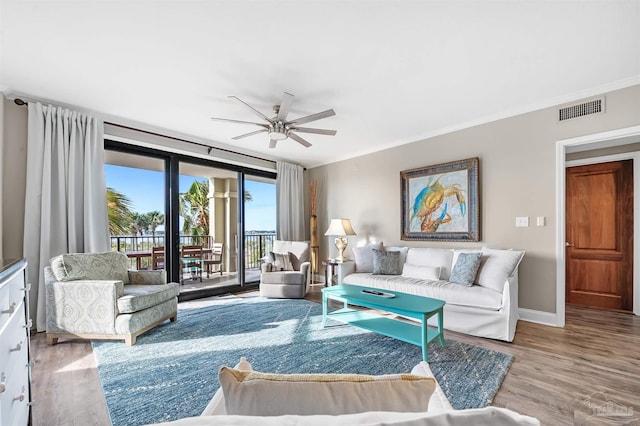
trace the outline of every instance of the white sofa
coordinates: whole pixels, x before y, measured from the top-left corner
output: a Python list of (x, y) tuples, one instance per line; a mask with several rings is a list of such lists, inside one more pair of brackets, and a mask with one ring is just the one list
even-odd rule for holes
[[(533, 426), (540, 425), (539, 421), (533, 417), (525, 416), (504, 408), (488, 407), (478, 409), (454, 410), (436, 380), (435, 385), (428, 401), (428, 409), (423, 412), (410, 412), (370, 411), (353, 414), (329, 415), (330, 414), (261, 416), (253, 415), (228, 415), (226, 410), (224, 393), (221, 386), (215, 394), (201, 415), (160, 424), (166, 426), (240, 425), (315, 425), (319, 426), (338, 425), (398, 425), (413, 426), (426, 425), (451, 426), (455, 425), (498, 426)], [(411, 374), (435, 379), (427, 362), (422, 362), (413, 368)], [(323, 404), (314, 398), (314, 394), (309, 396), (311, 404)], [(356, 393), (352, 395), (354, 399), (358, 399), (362, 396)], [(280, 401), (286, 405), (295, 401)], [(298, 399), (305, 399), (306, 395), (300, 395)]]
[[(518, 318), (518, 266), (524, 255), (522, 251), (488, 249), (460, 250), (433, 248), (384, 247), (380, 244), (353, 249), (354, 261), (345, 262), (338, 265), (338, 283), (390, 290), (444, 300), (444, 325), (446, 329), (471, 335), (508, 341), (512, 341), (514, 337)], [(449, 279), (460, 253), (481, 252), (481, 260), (473, 285), (468, 286), (450, 282)], [(370, 256), (379, 249), (386, 251), (399, 251), (402, 265), (402, 273), (398, 275), (373, 274)], [(434, 316), (430, 321), (430, 325), (436, 325)]]

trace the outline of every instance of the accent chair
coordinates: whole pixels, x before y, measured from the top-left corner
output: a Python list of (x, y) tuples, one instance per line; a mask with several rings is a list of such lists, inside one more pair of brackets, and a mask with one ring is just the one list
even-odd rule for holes
[(50, 260), (50, 266), (45, 267), (46, 309), (46, 324), (47, 342), (55, 345), (60, 337), (92, 339), (122, 339), (129, 345), (134, 345), (138, 336), (168, 319), (172, 322), (177, 321), (177, 297), (180, 291), (178, 283), (166, 283), (166, 272), (149, 270), (141, 271), (129, 270), (129, 261), (126, 255), (120, 252), (108, 252), (104, 253), (77, 253), (60, 255)]
[(311, 281), (310, 246), (310, 241), (289, 241), (275, 240), (273, 246), (273, 250), (267, 260), (261, 265), (260, 292), (260, 296), (271, 298), (304, 298), (309, 288)]

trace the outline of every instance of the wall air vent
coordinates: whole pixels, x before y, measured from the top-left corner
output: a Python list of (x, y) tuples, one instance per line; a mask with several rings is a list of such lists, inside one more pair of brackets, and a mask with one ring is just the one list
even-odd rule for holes
[(575, 118), (593, 114), (603, 113), (605, 105), (605, 97), (594, 99), (578, 104), (563, 107), (558, 110), (558, 121), (563, 121)]

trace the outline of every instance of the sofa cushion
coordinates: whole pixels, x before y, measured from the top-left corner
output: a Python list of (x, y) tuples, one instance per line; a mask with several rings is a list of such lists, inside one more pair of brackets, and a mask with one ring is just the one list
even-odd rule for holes
[(402, 274), (402, 269), (403, 265), (401, 262), (401, 252), (395, 251), (373, 250), (373, 269), (372, 274), (376, 275), (380, 274), (385, 275), (398, 275)]
[(454, 305), (492, 310), (498, 310), (502, 308), (502, 294), (491, 289), (476, 285), (469, 287), (444, 281), (423, 280), (391, 275), (374, 275), (367, 273), (353, 273), (344, 277), (343, 283), (400, 292), (444, 300), (446, 301), (445, 309), (450, 305)]
[(460, 253), (452, 270), (449, 280), (450, 282), (467, 286), (472, 286), (478, 271), (481, 261), (482, 253)]
[(408, 374), (376, 376), (348, 374), (272, 374), (238, 370), (223, 366), (219, 372), (219, 379), (224, 395), (227, 414), (270, 416), (289, 414), (305, 415), (322, 414), (338, 415), (378, 410), (387, 411), (420, 412), (427, 411), (430, 398), (435, 388), (435, 379)]
[(408, 250), (406, 263), (414, 265), (424, 266), (441, 267), (440, 279), (444, 280), (448, 280), (450, 275), (453, 255), (453, 250), (448, 249), (428, 248), (411, 248)]
[(352, 247), (351, 252), (353, 255), (353, 260), (356, 265), (356, 272), (373, 272), (373, 250), (382, 250), (382, 242), (371, 244), (360, 247)]
[(292, 285), (302, 285), (306, 283), (306, 276), (303, 272), (297, 271), (274, 271), (276, 272), (262, 273), (260, 279), (262, 284), (269, 284)]
[(414, 278), (424, 280), (439, 280), (440, 276), (441, 268), (439, 267), (425, 266), (413, 265), (405, 263), (403, 266), (402, 276), (408, 278)]
[(498, 250), (482, 247), (482, 261), (476, 277), (475, 283), (479, 285), (499, 292), (503, 291), (506, 280), (514, 274), (518, 266), (524, 255), (524, 251), (508, 250)]
[(123, 295), (117, 299), (117, 305), (119, 313), (133, 313), (158, 305), (179, 295), (180, 289), (178, 283), (171, 283), (159, 285), (125, 285), (123, 289)]
[(125, 285), (129, 283), (128, 269), (129, 267), (129, 261), (126, 255), (120, 252), (111, 251), (102, 253), (75, 253), (62, 255), (62, 263), (64, 267), (65, 275), (58, 278), (57, 265), (59, 261), (55, 261), (56, 264), (53, 268), (57, 278), (61, 281), (84, 280), (121, 280)]

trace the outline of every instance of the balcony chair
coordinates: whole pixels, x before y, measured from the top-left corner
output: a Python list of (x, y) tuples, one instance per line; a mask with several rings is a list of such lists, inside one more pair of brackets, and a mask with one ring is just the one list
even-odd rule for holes
[(50, 259), (50, 265), (44, 268), (46, 296), (46, 331), (48, 344), (56, 344), (60, 337), (92, 339), (122, 339), (129, 345), (135, 344), (137, 336), (168, 319), (174, 322), (177, 318), (177, 298), (180, 286), (176, 283), (166, 283), (166, 271), (129, 271), (129, 261), (126, 255), (120, 252), (107, 252), (105, 253), (84, 253), (64, 254)]
[(202, 281), (202, 275), (204, 262), (203, 255), (203, 247), (200, 245), (186, 245), (181, 248), (180, 260), (181, 268), (181, 277), (180, 281), (183, 285), (186, 274), (190, 274), (190, 279)]
[(273, 249), (269, 257), (261, 266), (260, 291), (260, 295), (264, 297), (273, 298), (304, 298), (309, 288), (311, 281), (310, 246), (309, 241), (290, 241), (274, 240)]
[(165, 270), (165, 250), (164, 246), (152, 247), (152, 270)]
[(211, 271), (212, 267), (217, 265), (219, 273), (222, 277), (223, 271), (223, 257), (224, 247), (223, 243), (213, 243), (211, 247), (211, 252), (205, 254), (204, 261), (205, 269), (206, 267), (207, 278), (209, 278), (209, 274), (213, 271)]

